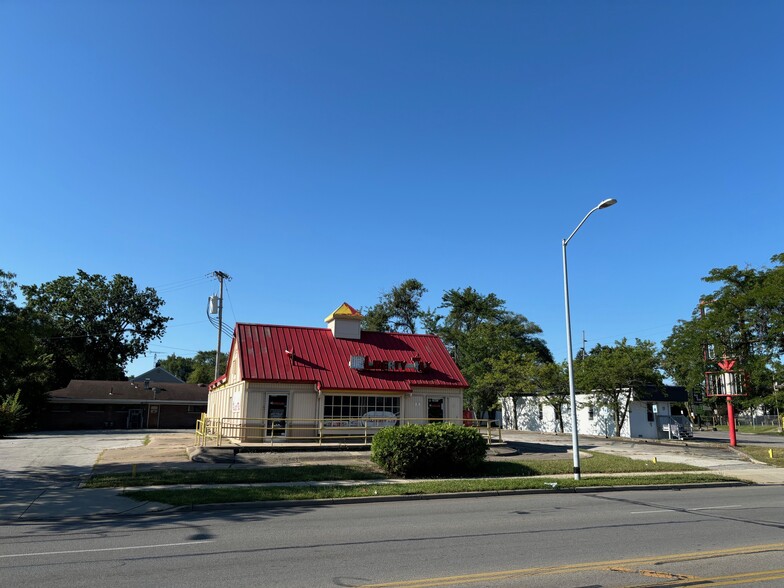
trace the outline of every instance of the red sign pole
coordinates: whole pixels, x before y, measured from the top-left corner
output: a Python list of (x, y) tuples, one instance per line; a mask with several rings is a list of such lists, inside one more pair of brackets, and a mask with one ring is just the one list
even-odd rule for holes
[(732, 397), (728, 395), (727, 398), (727, 408), (728, 420), (730, 443), (731, 447), (737, 447), (736, 432), (734, 416), (734, 411), (732, 403)]

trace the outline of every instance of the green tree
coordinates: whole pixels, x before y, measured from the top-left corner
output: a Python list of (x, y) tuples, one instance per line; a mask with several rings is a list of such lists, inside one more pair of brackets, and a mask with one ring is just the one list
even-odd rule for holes
[(570, 394), (567, 363), (565, 361), (560, 363), (540, 363), (536, 365), (533, 377), (539, 398), (553, 408), (557, 425), (561, 433), (564, 431), (563, 408), (570, 403)]
[[(496, 394), (498, 381), (493, 385), (488, 384), (494, 381), (492, 372), (503, 364), (512, 364), (516, 361), (524, 364), (532, 357), (539, 363), (552, 362), (552, 355), (543, 340), (537, 336), (541, 331), (540, 327), (522, 315), (505, 309), (505, 301), (493, 294), (483, 295), (469, 287), (462, 290), (449, 290), (444, 293), (441, 306), (436, 310), (426, 313), (424, 322), (428, 331), (439, 335), (447, 346), (470, 385), (465, 397), (469, 404), (480, 412), (491, 409), (496, 405), (500, 394)], [(447, 310), (445, 315), (438, 314), (437, 310)]]
[(62, 277), (44, 284), (21, 287), (29, 310), (43, 339), (43, 346), (53, 359), (55, 385), (64, 386), (72, 379), (98, 379), (113, 380), (124, 379), (124, 366), (147, 350), (149, 343), (163, 335), (169, 318), (162, 315), (159, 310), (164, 303), (153, 288), (138, 289), (131, 278), (117, 274), (110, 280), (98, 274), (91, 275), (79, 269), (76, 276)]
[[(201, 351), (197, 353), (192, 360), (193, 369), (187, 379), (187, 383), (198, 384), (207, 384), (211, 382), (215, 379), (215, 360), (216, 350), (210, 351)], [(226, 370), (228, 356), (225, 352), (221, 352), (219, 363), (219, 375), (223, 375)]]
[(363, 310), (362, 329), (366, 331), (383, 332), (390, 332), (392, 329), (390, 324), (391, 316), (387, 307), (382, 301), (377, 304)]
[(692, 391), (704, 390), (704, 372), (716, 370), (715, 363), (724, 355), (737, 359), (739, 368), (749, 374), (748, 399), (738, 403), (756, 405), (773, 397), (776, 368), (784, 351), (784, 253), (772, 256), (773, 267), (754, 268), (733, 266), (712, 269), (703, 279), (706, 283), (719, 285), (714, 291), (703, 296), (688, 321), (680, 320), (662, 346), (663, 368), (674, 381)]
[(157, 366), (162, 368), (184, 381), (187, 381), (194, 369), (194, 365), (193, 358), (182, 357), (175, 354), (171, 354), (163, 360), (158, 361)]
[(394, 287), (388, 292), (382, 294), (377, 304), (365, 310), (363, 322), (363, 329), (374, 331), (387, 331), (416, 333), (418, 322), (423, 319), (424, 313), (420, 306), (422, 296), (428, 291), (418, 279), (411, 278)]
[(23, 415), (27, 415), (27, 424), (34, 424), (48, 400), (48, 392), (52, 384), (50, 377), (51, 373), (52, 357), (48, 355), (38, 339), (36, 324), (31, 318), (29, 310), (16, 305), (16, 286), (14, 274), (0, 270), (0, 398), (18, 394), (17, 399), (25, 408)]
[(639, 339), (631, 346), (625, 338), (620, 341), (616, 341), (614, 346), (596, 345), (575, 367), (575, 384), (582, 392), (595, 394), (599, 405), (608, 407), (613, 415), (616, 435), (620, 434), (626, 419), (632, 392), (635, 388), (641, 390), (651, 386), (661, 387), (663, 384), (659, 358), (654, 342)]

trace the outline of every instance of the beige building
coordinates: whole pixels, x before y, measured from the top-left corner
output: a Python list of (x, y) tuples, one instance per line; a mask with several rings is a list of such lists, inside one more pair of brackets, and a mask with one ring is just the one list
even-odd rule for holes
[(296, 327), (240, 323), (236, 325), (226, 373), (210, 385), (207, 416), (220, 435), (241, 442), (276, 440), (326, 441), (371, 436), (380, 427), (399, 423), (462, 422), (464, 390), (469, 386), (438, 336), (397, 333), (362, 332), (360, 313), (345, 303), (325, 319), (328, 328)]

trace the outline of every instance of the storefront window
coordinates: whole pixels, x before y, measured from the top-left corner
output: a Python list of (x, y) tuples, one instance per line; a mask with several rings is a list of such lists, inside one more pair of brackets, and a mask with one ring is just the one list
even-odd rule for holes
[(388, 421), (392, 419), (398, 420), (400, 413), (400, 396), (369, 396), (325, 395), (324, 400), (324, 426), (365, 426), (366, 420), (368, 426), (379, 425), (388, 426)]

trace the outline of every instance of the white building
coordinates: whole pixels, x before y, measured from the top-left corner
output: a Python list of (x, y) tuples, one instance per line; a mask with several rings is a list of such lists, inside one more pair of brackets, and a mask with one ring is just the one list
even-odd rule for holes
[[(673, 404), (681, 405), (686, 403), (688, 398), (685, 387), (666, 386), (661, 389), (650, 387), (638, 390), (632, 389), (628, 404), (628, 412), (620, 432), (616, 432), (613, 414), (610, 408), (602, 405), (595, 394), (577, 394), (577, 405), (578, 433), (584, 435), (654, 439), (674, 437), (685, 433), (677, 425), (684, 422), (679, 408), (673, 414)], [(560, 432), (559, 425), (554, 408), (541, 398), (535, 396), (518, 398), (516, 404), (512, 398), (501, 398), (502, 414), (502, 424), (503, 428), (539, 432)], [(570, 408), (568, 403), (562, 406), (564, 432), (572, 432)], [(673, 424), (677, 428), (669, 428)]]

